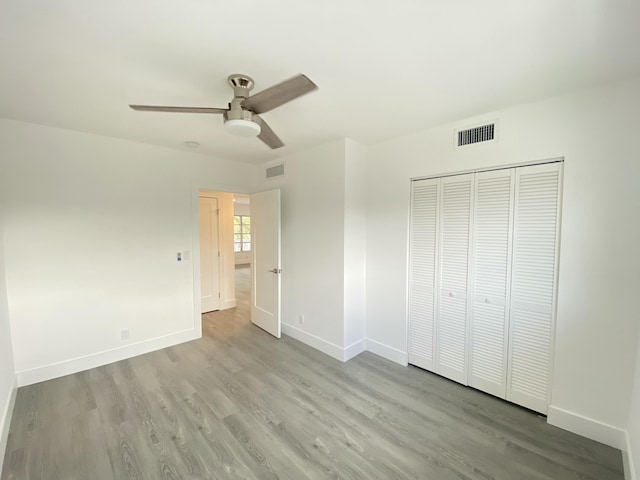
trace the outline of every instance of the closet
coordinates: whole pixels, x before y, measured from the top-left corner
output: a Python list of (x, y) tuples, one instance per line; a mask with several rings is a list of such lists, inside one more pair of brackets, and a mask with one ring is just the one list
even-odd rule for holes
[(424, 179), (412, 181), (409, 250), (409, 337), (408, 341), (409, 363), (545, 414), (548, 409), (553, 346), (560, 211), (562, 162), (543, 164)]

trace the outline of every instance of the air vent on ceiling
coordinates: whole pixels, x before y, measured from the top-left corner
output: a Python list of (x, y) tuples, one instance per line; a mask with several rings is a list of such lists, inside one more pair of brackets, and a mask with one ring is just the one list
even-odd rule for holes
[(267, 179), (271, 179), (277, 177), (283, 176), (285, 172), (284, 171), (284, 163), (276, 165), (266, 168), (266, 177)]
[(495, 140), (496, 130), (496, 122), (465, 129), (457, 130), (457, 146), (460, 147)]

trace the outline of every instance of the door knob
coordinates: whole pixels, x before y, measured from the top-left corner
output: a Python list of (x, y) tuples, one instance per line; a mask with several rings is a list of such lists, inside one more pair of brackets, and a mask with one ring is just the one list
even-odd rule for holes
[(268, 271), (275, 274), (277, 274), (281, 273), (281, 269), (277, 268), (272, 269)]

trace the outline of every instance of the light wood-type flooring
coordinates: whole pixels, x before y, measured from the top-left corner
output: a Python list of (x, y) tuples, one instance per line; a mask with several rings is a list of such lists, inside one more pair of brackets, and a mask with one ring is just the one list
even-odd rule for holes
[(551, 426), (536, 414), (413, 367), (402, 367), (367, 352), (344, 364), (289, 338), (277, 340), (248, 322), (248, 269), (239, 269), (238, 308), (204, 315), (203, 339), (19, 389), (1, 479), (115, 480), (134, 479), (429, 479), (433, 480), (466, 479), (553, 479), (610, 480), (623, 478), (621, 452)]

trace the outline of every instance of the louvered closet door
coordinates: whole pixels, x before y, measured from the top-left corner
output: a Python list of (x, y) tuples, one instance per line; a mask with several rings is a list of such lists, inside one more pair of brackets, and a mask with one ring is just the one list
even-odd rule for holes
[(555, 306), (555, 291), (558, 239), (561, 175), (560, 164), (551, 164), (518, 168), (516, 172), (515, 214), (510, 321), (510, 342), (507, 399), (542, 413), (546, 413), (549, 401), (550, 368), (552, 359)]
[(506, 395), (508, 340), (508, 302), (510, 286), (511, 252), (511, 244), (513, 220), (513, 202), (515, 173), (514, 168), (476, 174), (473, 238), (472, 269), (472, 291), (469, 375), (469, 385), (502, 398)]
[(437, 224), (438, 203), (440, 179), (429, 179), (414, 182), (412, 188), (411, 217), (409, 255), (410, 255), (409, 268), (409, 363), (433, 371), (434, 349), (435, 284), (436, 280)]
[(439, 293), (436, 323), (436, 360), (435, 371), (446, 377), (467, 385), (467, 295), (468, 283), (471, 211), (474, 174), (441, 178), (441, 191), (439, 251)]

